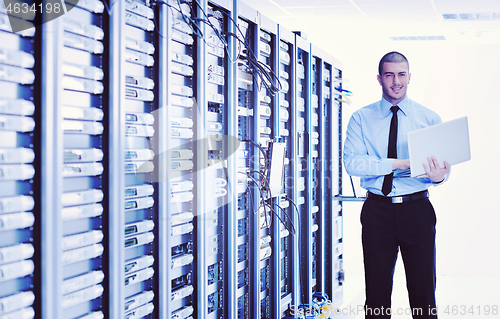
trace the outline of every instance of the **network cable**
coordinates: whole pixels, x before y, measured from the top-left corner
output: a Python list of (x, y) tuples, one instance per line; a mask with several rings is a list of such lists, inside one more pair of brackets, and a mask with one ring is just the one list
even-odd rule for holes
[(279, 208), (280, 208), (283, 213), (290, 222), (292, 229), (289, 229), (282, 220), (278, 215), (278, 217), (288, 231), (290, 231), (291, 234), (294, 235), (296, 234), (296, 230), (294, 226), (293, 221), (290, 217), (286, 212), (284, 208), (276, 204), (274, 205)]
[(268, 165), (269, 159), (267, 154), (261, 146), (257, 143), (251, 140), (243, 140), (240, 142), (248, 142), (254, 145), (259, 148), (259, 149), (262, 153), (264, 155), (265, 161), (265, 167), (269, 166)]
[[(225, 13), (228, 18), (235, 26), (241, 36), (241, 39), (238, 35), (229, 32), (225, 34), (232, 36), (238, 41), (243, 44), (246, 49), (248, 53), (247, 60), (253, 69), (254, 73), (253, 72), (254, 78), (256, 74), (261, 80), (261, 83), (269, 90), (272, 95), (274, 95), (280, 91), (281, 91), (282, 87), (279, 77), (268, 66), (259, 61), (251, 47), (246, 40), (246, 37), (241, 30), (237, 24), (232, 18), (229, 14)], [(267, 79), (269, 83), (265, 81)]]
[[(292, 229), (288, 228), (286, 224), (276, 211), (277, 210), (274, 210), (270, 204), (266, 203), (265, 202), (266, 207), (267, 205), (275, 215), (280, 221), (287, 230), (291, 233), (295, 234), (295, 228), (294, 228), (292, 223), (291, 227), (292, 225)], [(282, 208), (278, 206), (279, 208), (284, 209)]]
[[(255, 184), (256, 185), (258, 190), (259, 190), (261, 196), (262, 202), (265, 202), (265, 198), (264, 198), (262, 189), (259, 186), (259, 182), (253, 178), (253, 177), (248, 174), (244, 172), (239, 171), (237, 172), (246, 176), (252, 180)], [(254, 214), (257, 213), (258, 209), (254, 212)], [(264, 208), (264, 212), (267, 213), (265, 210)]]

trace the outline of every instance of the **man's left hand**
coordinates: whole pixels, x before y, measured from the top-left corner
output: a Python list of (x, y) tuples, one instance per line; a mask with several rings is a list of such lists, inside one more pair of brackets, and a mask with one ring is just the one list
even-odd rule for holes
[(429, 166), (427, 166), (424, 162), (423, 165), (424, 169), (426, 173), (426, 174), (418, 176), (420, 178), (427, 177), (431, 180), (436, 183), (442, 182), (445, 178), (445, 175), (449, 173), (451, 168), (451, 166), (448, 162), (444, 161), (444, 168), (441, 168), (437, 160), (434, 156), (431, 157), (426, 159), (428, 159)]

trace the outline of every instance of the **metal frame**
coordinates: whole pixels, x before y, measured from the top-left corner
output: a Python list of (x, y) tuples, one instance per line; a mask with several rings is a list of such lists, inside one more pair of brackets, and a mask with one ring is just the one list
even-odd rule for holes
[[(196, 196), (197, 200), (194, 206), (195, 210), (196, 232), (196, 239), (194, 240), (196, 249), (196, 258), (195, 263), (197, 272), (194, 277), (197, 282), (195, 293), (197, 297), (197, 301), (195, 305), (195, 311), (199, 318), (203, 318), (207, 310), (207, 300), (206, 287), (208, 266), (205, 260), (206, 252), (206, 248), (205, 244), (206, 240), (205, 230), (206, 226), (205, 192), (206, 188), (205, 173), (205, 169), (207, 166), (207, 152), (205, 140), (207, 136), (206, 131), (206, 124), (207, 102), (205, 96), (206, 71), (205, 56), (206, 52), (205, 47), (205, 43), (199, 39), (196, 40), (196, 53), (197, 57), (204, 57), (196, 59), (196, 72), (197, 76), (196, 83), (197, 92), (196, 97), (196, 140), (193, 144), (196, 161)], [(200, 7), (197, 6), (197, 16), (202, 17), (202, 11), (207, 12), (207, 1), (199, 1)], [(204, 34), (207, 28), (203, 23), (201, 27)], [(169, 314), (168, 318), (172, 317)]]
[(123, 265), (125, 264), (125, 249), (124, 245), (125, 239), (124, 229), (125, 221), (125, 206), (124, 202), (125, 174), (124, 170), (125, 162), (124, 150), (125, 146), (125, 115), (121, 107), (125, 102), (125, 84), (123, 80), (125, 76), (124, 69), (125, 35), (121, 30), (125, 23), (125, 13), (124, 2), (118, 1), (113, 6), (112, 14), (109, 18), (109, 35), (110, 43), (109, 58), (110, 62), (108, 120), (108, 167), (107, 171), (108, 187), (107, 203), (109, 235), (107, 239), (108, 243), (107, 251), (109, 256), (107, 274), (109, 286), (107, 291), (109, 303), (108, 314), (109, 318), (123, 318), (125, 306), (124, 281), (125, 273)]
[[(279, 318), (281, 313), (281, 289), (280, 285), (281, 281), (280, 248), (281, 242), (280, 221), (277, 216), (273, 214), (271, 229), (272, 245), (271, 243), (272, 251), (270, 264), (271, 264), (270, 286), (271, 306), (271, 318)], [(280, 62), (279, 58), (280, 48), (279, 44), (280, 38), (280, 31), (278, 25), (263, 15), (259, 13), (259, 29), (265, 30), (271, 33), (272, 41), (271, 64), (272, 70), (279, 76), (279, 72)], [(278, 138), (281, 136), (280, 127), (280, 93), (278, 93), (271, 98), (272, 102), (272, 112), (273, 116), (271, 120), (273, 136), (273, 138)], [(280, 205), (279, 199), (273, 199), (273, 205)]]
[(62, 184), (62, 139), (60, 103), (60, 93), (62, 74), (61, 65), (58, 58), (62, 48), (62, 26), (58, 18), (41, 25), (42, 38), (41, 59), (42, 68), (41, 93), (41, 123), (40, 150), (41, 154), (40, 187), (41, 265), (41, 318), (62, 318), (62, 293), (61, 288), (63, 280), (62, 264), (60, 263), (62, 252), (61, 248), (62, 230), (61, 204)]
[[(162, 270), (171, 268), (171, 237), (170, 233), (171, 221), (169, 210), (171, 202), (171, 188), (168, 179), (168, 170), (171, 166), (171, 159), (169, 155), (169, 143), (171, 136), (170, 113), (168, 109), (171, 94), (169, 89), (170, 83), (170, 73), (168, 72), (171, 59), (171, 55), (168, 46), (169, 38), (158, 36), (157, 41), (159, 51), (157, 55), (158, 59), (157, 77), (159, 80), (160, 87), (157, 91), (158, 107), (155, 129), (158, 136), (156, 156), (156, 163), (159, 167), (157, 171), (158, 184), (157, 189), (158, 209), (158, 216), (154, 223), (157, 225), (157, 233), (158, 241), (156, 270), (158, 275), (158, 287), (159, 291), (164, 291), (171, 292), (171, 280), (170, 272)], [(171, 28), (170, 13), (170, 9), (166, 6), (162, 4), (157, 11), (159, 19), (158, 28), (159, 34), (166, 35)], [(169, 294), (163, 293), (156, 297), (158, 301), (158, 309), (157, 313), (159, 318), (170, 318), (172, 310), (169, 306), (170, 302)]]
[[(301, 240), (301, 244), (299, 248), (301, 251), (300, 261), (303, 266), (299, 266), (300, 275), (304, 280), (301, 284), (301, 294), (302, 296), (301, 303), (306, 304), (311, 304), (312, 298), (311, 294), (312, 268), (312, 212), (312, 194), (309, 192), (305, 201), (307, 216), (300, 216), (300, 228), (299, 232)], [(312, 162), (310, 155), (310, 151), (311, 139), (310, 135), (311, 129), (311, 112), (310, 97), (305, 100), (305, 111), (306, 115), (305, 144), (308, 148), (304, 150), (304, 156), (307, 161), (307, 177), (305, 183), (306, 190), (311, 184), (312, 178), (312, 172), (310, 169)], [(295, 55), (298, 56), (299, 49), (307, 53), (307, 64), (304, 68), (306, 73), (305, 80), (307, 85), (306, 90), (308, 98), (311, 91), (311, 64), (310, 43), (296, 34), (295, 39)], [(297, 184), (294, 186), (296, 198), (294, 200), (300, 208), (297, 202), (299, 195)], [(295, 153), (293, 159), (298, 162), (298, 153)], [(293, 180), (297, 181), (299, 176), (297, 170), (294, 169), (297, 175)], [(298, 118), (298, 109), (294, 114), (294, 118)], [(296, 85), (299, 85), (299, 79), (295, 76)], [(297, 91), (295, 91), (294, 97), (297, 98)], [(291, 131), (296, 132), (296, 129)]]
[[(227, 145), (227, 153), (230, 154), (227, 159), (228, 165), (228, 204), (225, 219), (227, 232), (225, 237), (226, 243), (226, 257), (224, 271), (226, 282), (224, 287), (225, 291), (225, 317), (234, 318), (238, 318), (237, 295), (237, 273), (236, 269), (237, 261), (237, 248), (236, 244), (237, 232), (237, 220), (235, 212), (237, 211), (238, 194), (237, 189), (238, 184), (237, 179), (237, 146), (234, 142)], [(234, 63), (227, 62), (228, 77), (227, 90), (227, 100), (226, 105), (238, 105), (237, 74), (237, 65)], [(227, 136), (238, 136), (237, 113), (237, 109), (233, 107), (227, 107)], [(233, 0), (230, 8), (227, 8), (232, 19), (236, 22), (238, 21), (238, 0)], [(229, 54), (233, 57), (237, 55), (237, 43), (235, 38), (232, 36), (228, 42), (229, 46)], [(228, 31), (236, 34), (237, 30), (233, 23), (228, 23)]]

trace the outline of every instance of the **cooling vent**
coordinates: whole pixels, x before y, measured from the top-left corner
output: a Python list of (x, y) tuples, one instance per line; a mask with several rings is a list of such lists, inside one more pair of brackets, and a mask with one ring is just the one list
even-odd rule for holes
[(441, 41), (446, 40), (445, 36), (401, 36), (399, 37), (390, 37), (391, 40), (396, 41), (434, 41), (439, 40)]
[(493, 20), (500, 19), (500, 13), (462, 13), (458, 14), (452, 13), (448, 13), (450, 14), (442, 14), (444, 20), (448, 20), (448, 21), (452, 20), (463, 21), (473, 21), (478, 20), (482, 21), (487, 20)]

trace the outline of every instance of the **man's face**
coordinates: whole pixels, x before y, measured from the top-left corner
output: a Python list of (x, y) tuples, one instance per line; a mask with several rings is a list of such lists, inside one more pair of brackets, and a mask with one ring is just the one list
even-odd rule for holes
[(406, 95), (408, 85), (410, 81), (411, 74), (409, 73), (408, 66), (407, 62), (387, 62), (383, 64), (382, 75), (377, 75), (377, 78), (383, 90), (383, 96), (386, 100), (395, 105), (402, 101)]

